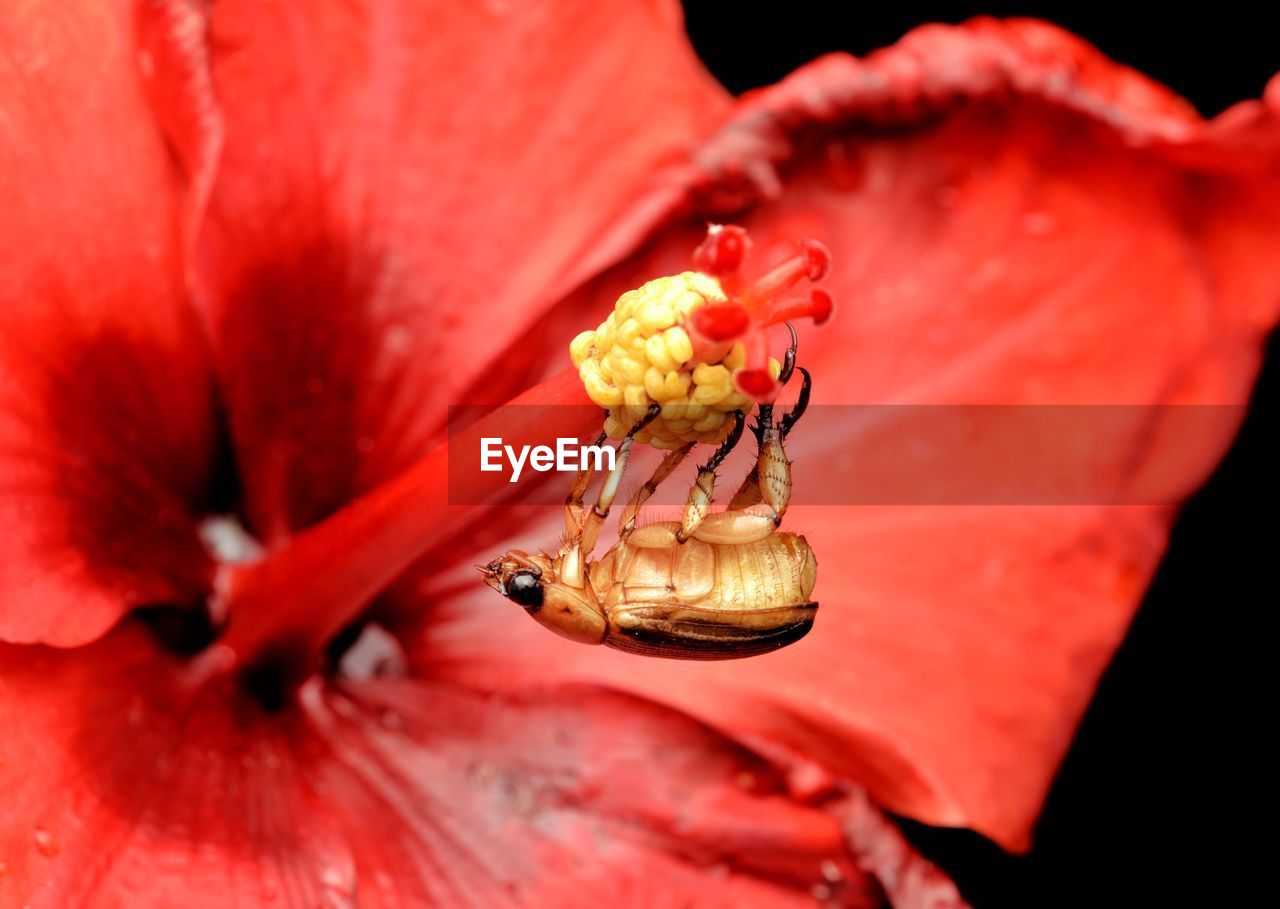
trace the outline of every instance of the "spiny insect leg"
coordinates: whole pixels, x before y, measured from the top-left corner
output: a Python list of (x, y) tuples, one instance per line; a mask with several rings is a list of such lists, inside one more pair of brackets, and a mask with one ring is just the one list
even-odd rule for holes
[(583, 526), (580, 550), (584, 558), (593, 551), (601, 528), (607, 518), (626, 470), (634, 437), (641, 430), (655, 419), (661, 411), (660, 405), (656, 404), (651, 405), (646, 414), (629, 430), (619, 446), (615, 465), (602, 485), (595, 505), (587, 516)]
[(745, 424), (745, 416), (742, 410), (734, 411), (735, 422), (728, 436), (707, 462), (699, 470), (695, 482), (688, 495), (681, 523), (681, 527), (677, 534), (678, 542), (684, 542), (693, 534), (706, 516), (712, 503), (714, 491), (715, 471), (740, 441)]
[(621, 530), (619, 535), (625, 539), (634, 529), (639, 510), (657, 489), (684, 460), (696, 443), (689, 442), (679, 448), (668, 451), (651, 476), (632, 496), (622, 514), (620, 522)]
[[(594, 471), (589, 458), (583, 458), (583, 465), (579, 471), (565, 501), (565, 540), (578, 538), (582, 530), (584, 517), (583, 501)], [(608, 437), (603, 429), (593, 444), (597, 448), (603, 445)]]

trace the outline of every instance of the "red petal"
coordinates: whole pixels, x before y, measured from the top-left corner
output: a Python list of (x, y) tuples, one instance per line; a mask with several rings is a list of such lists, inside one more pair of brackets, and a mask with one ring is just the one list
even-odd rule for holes
[(837, 877), (836, 904), (859, 907), (881, 906), (876, 887), (848, 861), (841, 826), (820, 810), (800, 806), (786, 797), (776, 769), (684, 717), (643, 701), (588, 688), (538, 690), (510, 698), (485, 697), (448, 686), (389, 681), (367, 685), (348, 700), (336, 697), (312, 713), (336, 758), (324, 778), (360, 847), (357, 863), (373, 906), (398, 905), (397, 897), (422, 905), (488, 906), (812, 905), (811, 889)]
[[(714, 174), (701, 189), (711, 203), (759, 203), (743, 222), (764, 259), (797, 236), (818, 236), (835, 254), (827, 289), (842, 303), (839, 316), (819, 331), (801, 325), (800, 362), (812, 371), (819, 403), (1245, 403), (1258, 361), (1261, 337), (1276, 320), (1280, 283), (1273, 239), (1280, 234), (1280, 90), (1206, 125), (1175, 97), (1048, 25), (983, 21), (959, 28), (929, 27), (863, 62), (834, 55), (751, 97), (701, 157)], [(421, 652), (442, 676), (516, 686), (551, 677), (605, 681), (679, 706), (727, 730), (783, 741), (868, 786), (879, 803), (930, 822), (973, 826), (1010, 847), (1023, 847), (1055, 768), (1162, 552), (1171, 513), (1151, 507), (833, 507), (791, 510), (784, 527), (806, 533), (822, 565), (816, 597), (824, 604), (814, 632), (796, 646), (746, 665), (651, 662), (563, 642), (515, 614), (481, 585), (434, 610)], [(597, 283), (603, 299), (617, 287), (676, 268), (701, 227), (695, 224)], [(825, 482), (819, 454), (847, 451), (863, 437), (857, 422), (808, 443), (801, 423), (792, 442), (797, 484)], [(1203, 438), (1171, 478), (1177, 497), (1189, 493), (1229, 442), (1230, 426)], [(1169, 454), (1135, 421), (1102, 456), (1110, 462)], [(531, 532), (512, 542), (526, 549), (553, 544)]]
[[(5, 905), (135, 907), (186, 905), (197, 896), (208, 907), (278, 904), (285, 908), (356, 904), (366, 909), (408, 905), (493, 906), (812, 905), (816, 886), (842, 907), (880, 907), (880, 889), (854, 862), (885, 869), (901, 909), (961, 906), (952, 886), (939, 878), (856, 793), (827, 799), (832, 812), (797, 802), (776, 769), (757, 755), (667, 708), (592, 688), (542, 689), (500, 697), (434, 683), (384, 679), (334, 686), (315, 681), (303, 689), (301, 705), (268, 715), (228, 687), (185, 691), (172, 663), (135, 627), (127, 624), (101, 642), (71, 652), (0, 645), (0, 722), (9, 733), (0, 742), (0, 788), (8, 798), (0, 835), (0, 901)], [(911, 881), (927, 880), (926, 892), (911, 895)]]
[(0, 720), (7, 732), (0, 744), (0, 784), (9, 795), (0, 833), (4, 870), (0, 877), (0, 904), (49, 909), (80, 904), (115, 909), (201, 904), (212, 906), (254, 905), (309, 906), (344, 905), (328, 898), (351, 880), (352, 864), (346, 844), (319, 796), (299, 772), (298, 723), (286, 715), (274, 722), (253, 704), (210, 689), (198, 694), (184, 690), (174, 662), (128, 621), (105, 638), (87, 647), (66, 651), (0, 645)]
[(75, 644), (97, 637), (133, 604), (189, 602), (207, 588), (207, 564), (191, 523), (208, 493), (214, 444), (209, 374), (197, 325), (186, 305), (178, 240), (183, 188), (141, 93), (131, 19), (125, 4), (76, 3), (22, 5), (6, 11), (0, 55), (0, 102), (7, 140), (0, 144), (0, 233), (7, 241), (0, 269), (0, 480), (0, 639)]
[(724, 111), (729, 98), (702, 70), (684, 39), (674, 2), (623, 4), (560, 2), (455, 5), (448, 10), (404, 2), (324, 2), (311, 7), (230, 0), (213, 5), (211, 47), (214, 87), (225, 122), (225, 146), (201, 248), (209, 312), (252, 524), (268, 540), (306, 526), (410, 464), (443, 435), (447, 405), (478, 386), (497, 402), (565, 364), (565, 340), (540, 335), (536, 320), (564, 292), (623, 256), (683, 199), (683, 184), (659, 174), (659, 166), (679, 156)]

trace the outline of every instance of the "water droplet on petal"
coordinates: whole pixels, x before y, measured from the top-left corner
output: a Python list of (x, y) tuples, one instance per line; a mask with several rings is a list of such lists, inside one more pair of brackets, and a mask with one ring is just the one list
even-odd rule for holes
[(33, 832), (33, 837), (37, 848), (40, 853), (48, 857), (56, 856), (60, 851), (60, 845), (53, 833), (45, 828), (37, 826)]

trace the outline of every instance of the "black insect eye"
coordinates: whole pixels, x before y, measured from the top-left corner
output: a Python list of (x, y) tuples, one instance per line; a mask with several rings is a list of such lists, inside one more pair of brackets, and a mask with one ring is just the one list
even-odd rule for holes
[(506, 585), (507, 597), (530, 612), (534, 612), (541, 608), (543, 601), (543, 587), (540, 579), (534, 572), (526, 571), (520, 571), (511, 576)]

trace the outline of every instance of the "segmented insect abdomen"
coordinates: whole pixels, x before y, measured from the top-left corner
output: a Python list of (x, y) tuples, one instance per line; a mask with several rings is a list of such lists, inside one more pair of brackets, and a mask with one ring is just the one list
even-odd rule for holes
[(809, 601), (816, 579), (816, 560), (804, 537), (795, 534), (780, 532), (754, 543), (738, 545), (719, 544), (714, 547), (716, 554), (715, 582), (707, 599), (726, 609), (759, 609), (801, 605)]

